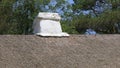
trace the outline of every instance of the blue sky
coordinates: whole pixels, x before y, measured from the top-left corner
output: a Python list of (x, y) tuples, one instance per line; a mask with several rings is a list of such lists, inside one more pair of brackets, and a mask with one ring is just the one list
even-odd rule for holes
[(75, 2), (72, 0), (67, 0), (72, 4)]

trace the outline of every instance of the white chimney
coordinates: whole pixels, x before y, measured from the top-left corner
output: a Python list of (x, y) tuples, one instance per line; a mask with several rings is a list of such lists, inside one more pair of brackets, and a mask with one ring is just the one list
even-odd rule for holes
[(61, 27), (60, 22), (61, 18), (58, 13), (54, 13), (40, 12), (36, 18), (35, 19), (33, 23), (33, 32), (35, 35), (46, 36), (61, 36), (59, 37), (64, 36), (68, 36), (70, 35), (64, 32), (63, 33)]

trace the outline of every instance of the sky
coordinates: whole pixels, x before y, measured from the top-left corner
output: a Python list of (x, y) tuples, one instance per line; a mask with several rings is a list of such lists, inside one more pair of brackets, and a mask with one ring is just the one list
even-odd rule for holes
[[(67, 1), (71, 4), (75, 3), (74, 2), (73, 0), (65, 0)], [(51, 3), (54, 5), (57, 3), (53, 0), (51, 0)]]
[(73, 4), (75, 2), (72, 0), (68, 0), (70, 4)]

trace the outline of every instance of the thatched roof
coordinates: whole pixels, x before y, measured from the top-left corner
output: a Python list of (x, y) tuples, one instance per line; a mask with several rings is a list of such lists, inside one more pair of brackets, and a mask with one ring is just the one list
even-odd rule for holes
[(54, 37), (41, 37), (33, 35), (0, 35), (0, 68), (120, 68), (120, 35), (103, 35), (91, 36), (77, 35), (73, 35), (69, 37), (60, 37), (62, 38)]

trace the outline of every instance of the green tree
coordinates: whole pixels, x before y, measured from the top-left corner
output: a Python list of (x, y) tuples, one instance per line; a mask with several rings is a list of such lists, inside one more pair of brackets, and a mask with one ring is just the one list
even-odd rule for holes
[[(0, 5), (1, 5), (0, 8), (1, 9), (0, 14), (1, 15), (0, 18), (1, 16), (0, 25), (1, 23), (0, 27), (1, 25), (0, 30), (0, 34), (28, 34), (32, 33), (32, 23), (35, 17), (38, 13), (39, 12), (43, 12), (45, 11), (41, 8), (46, 8), (47, 4), (48, 6), (51, 0), (11, 0), (11, 2), (7, 0), (4, 0)], [(49, 10), (47, 11), (44, 12), (49, 12), (50, 9), (51, 10), (55, 10), (55, 12), (60, 12), (58, 11), (56, 10), (58, 9), (60, 8), (62, 10), (59, 10), (65, 12), (66, 10), (66, 16), (67, 14), (67, 10), (65, 5), (63, 5), (67, 2), (64, 0), (59, 0), (61, 1), (56, 0), (57, 2), (57, 4), (53, 7), (54, 6), (50, 7), (49, 5)], [(68, 8), (68, 5), (67, 6)]]
[(13, 20), (12, 22), (15, 23), (16, 23), (15, 29), (16, 27), (15, 31), (16, 30), (15, 32), (18, 34), (27, 34), (31, 33), (32, 22), (35, 16), (35, 14), (39, 12), (35, 7), (35, 1), (33, 0), (19, 0), (16, 2), (18, 3), (13, 5), (17, 7), (14, 8), (13, 15), (12, 19), (13, 17), (12, 21)]
[(74, 0), (75, 4), (73, 5), (74, 9), (75, 10), (80, 9), (85, 10), (92, 9), (93, 6), (95, 6), (96, 0)]
[(38, 12), (42, 11), (40, 6), (43, 5), (45, 5), (49, 3), (51, 1), (49, 0), (8, 0), (10, 1), (6, 0), (2, 0), (0, 3), (1, 3), (0, 6), (0, 11), (1, 9), (0, 14), (0, 34), (31, 34), (32, 32), (32, 24), (33, 20), (38, 13)]
[(76, 13), (78, 13), (82, 10), (93, 10), (94, 14), (97, 15), (95, 11), (96, 10), (92, 8), (95, 6), (96, 2), (96, 0), (72, 0), (74, 1), (73, 8), (74, 13), (78, 12)]
[(0, 34), (6, 34), (10, 33), (11, 27), (12, 29), (12, 24), (8, 21), (10, 17), (12, 14), (12, 4), (16, 1), (14, 0), (8, 0), (10, 1), (6, 0), (1, 0), (0, 3)]
[[(93, 11), (97, 16), (98, 17), (94, 17), (89, 15), (85, 15), (79, 14), (74, 16), (71, 23), (74, 23), (75, 29), (77, 31), (80, 33), (84, 33), (86, 29), (91, 28), (95, 30), (99, 33), (111, 33), (109, 34), (114, 33), (119, 33), (120, 31), (120, 25), (118, 24), (120, 24), (119, 20), (120, 22), (119, 15), (119, 11), (120, 13), (119, 6), (120, 8), (119, 4), (120, 0), (97, 0), (98, 1), (98, 2), (95, 2), (97, 1), (95, 0), (88, 0), (90, 1), (84, 0), (74, 0), (75, 4), (73, 6), (73, 11), (76, 12), (80, 12), (82, 10), (87, 10), (85, 11), (89, 10), (93, 10)], [(102, 10), (104, 10), (101, 14), (97, 14), (96, 11), (95, 7), (97, 6), (97, 9), (101, 11)], [(112, 5), (112, 9), (105, 9), (107, 8), (111, 8), (111, 4)], [(100, 2), (99, 3), (99, 4), (96, 5), (96, 3)], [(106, 8), (103, 7), (106, 6)], [(102, 6), (102, 9), (101, 8)]]
[(120, 0), (107, 0), (110, 4), (111, 2), (112, 8), (112, 9), (116, 9), (120, 7)]

